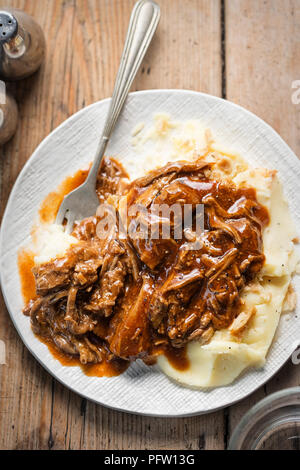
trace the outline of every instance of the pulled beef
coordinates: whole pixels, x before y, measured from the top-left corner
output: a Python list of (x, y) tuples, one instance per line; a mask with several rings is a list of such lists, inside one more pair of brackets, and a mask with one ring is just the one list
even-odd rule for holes
[[(73, 234), (79, 241), (62, 257), (33, 268), (37, 295), (24, 309), (25, 315), (30, 315), (33, 332), (51, 341), (64, 353), (78, 357), (83, 364), (99, 362), (116, 358), (131, 360), (140, 357), (146, 361), (165, 348), (180, 348), (190, 341), (208, 342), (216, 330), (229, 327), (240, 311), (240, 291), (260, 270), (264, 262), (262, 247), (262, 229), (269, 219), (266, 210), (258, 204), (254, 189), (238, 189), (229, 184), (211, 180), (206, 176), (209, 165), (205, 161), (169, 163), (128, 185), (125, 173), (117, 162), (106, 158), (98, 178), (97, 191), (100, 202), (123, 194), (127, 201), (129, 228), (128, 234), (118, 234), (118, 221), (112, 232), (103, 239), (98, 238), (97, 231), (98, 216), (88, 218), (76, 224)], [(181, 213), (165, 215), (154, 211), (156, 205), (174, 206), (189, 205), (193, 224), (178, 237), (176, 231), (181, 221)], [(197, 204), (205, 205), (204, 230), (199, 234), (194, 230)], [(139, 226), (144, 223), (155, 236), (147, 239), (135, 237)], [(140, 213), (130, 214), (130, 208), (134, 203), (145, 209)], [(171, 222), (168, 237), (162, 238), (165, 222)]]
[(128, 289), (113, 318), (110, 324), (110, 329), (108, 339), (110, 349), (115, 355), (124, 359), (129, 359), (139, 357), (144, 357), (151, 349), (151, 328), (148, 321), (148, 309), (153, 287), (153, 282), (150, 277), (144, 276), (141, 282), (137, 283), (130, 289)]
[(92, 245), (88, 242), (73, 246), (72, 250), (69, 250), (65, 257), (56, 259), (56, 260), (33, 267), (33, 273), (35, 277), (36, 287), (37, 294), (43, 296), (70, 287), (73, 283), (83, 287), (94, 283), (97, 277), (97, 271), (102, 262), (101, 254), (96, 244)]
[(124, 170), (121, 164), (112, 158), (104, 157), (102, 164), (101, 169), (98, 176), (96, 188), (97, 193), (100, 202), (105, 202), (111, 195), (122, 194), (127, 187), (127, 180), (128, 182), (127, 174)]

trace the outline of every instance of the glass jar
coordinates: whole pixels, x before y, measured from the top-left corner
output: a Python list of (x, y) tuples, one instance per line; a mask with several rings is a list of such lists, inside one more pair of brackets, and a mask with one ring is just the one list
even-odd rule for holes
[(230, 440), (229, 447), (230, 450), (300, 450), (300, 387), (296, 387), (283, 390), (266, 397), (249, 410), (244, 416), (236, 428)]

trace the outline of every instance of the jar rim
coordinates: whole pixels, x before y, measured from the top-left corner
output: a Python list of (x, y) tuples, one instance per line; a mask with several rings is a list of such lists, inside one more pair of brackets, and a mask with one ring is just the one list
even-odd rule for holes
[[(277, 409), (287, 406), (300, 405), (300, 386), (296, 387), (293, 387), (278, 391), (262, 399), (247, 411), (236, 427), (230, 439), (228, 450), (235, 450), (240, 449), (246, 437), (253, 428), (259, 419)], [(290, 399), (295, 396), (295, 401)], [(284, 401), (288, 398), (288, 402)]]

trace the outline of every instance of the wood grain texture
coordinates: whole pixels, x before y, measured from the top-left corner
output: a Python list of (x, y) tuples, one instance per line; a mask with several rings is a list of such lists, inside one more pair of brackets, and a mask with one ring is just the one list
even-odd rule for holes
[[(226, 84), (227, 98), (245, 107), (256, 114), (268, 123), (278, 132), (294, 151), (300, 157), (300, 106), (292, 103), (292, 82), (300, 78), (300, 0), (287, 0), (283, 2), (279, 0), (226, 0), (225, 6)], [(263, 397), (279, 389), (300, 385), (300, 368), (289, 361), (275, 377), (255, 393), (230, 409), (230, 416), (228, 427), (231, 432), (246, 411)]]
[[(25, 10), (40, 23), (46, 35), (47, 57), (40, 71), (32, 77), (19, 83), (8, 85), (18, 101), (20, 118), (17, 132), (13, 140), (1, 150), (0, 167), (0, 212), (3, 213), (10, 190), (20, 170), (40, 141), (53, 129), (72, 114), (86, 105), (111, 95), (131, 11), (134, 0), (5, 0), (5, 5)], [(133, 449), (176, 449), (224, 448), (224, 417), (222, 411), (210, 415), (193, 418), (168, 420), (130, 415), (110, 410), (82, 399), (59, 384), (46, 373), (25, 349), (16, 333), (1, 298), (0, 315), (0, 338), (5, 341), (7, 348), (7, 364), (0, 367), (0, 449)], [(221, 96), (221, 41), (220, 0), (187, 0), (183, 3), (179, 0), (160, 0), (162, 15), (157, 33), (133, 86), (133, 90), (157, 88), (183, 88), (199, 90)]]
[[(185, 88), (199, 90), (219, 96), (226, 91), (227, 97), (253, 111), (276, 128), (293, 149), (300, 154), (299, 127), (300, 106), (291, 104), (291, 82), (299, 78), (299, 30), (300, 0), (294, 0), (184, 0), (158, 0), (162, 10), (161, 21), (157, 33), (133, 86), (135, 90), (155, 88)], [(68, 390), (52, 379), (26, 350), (13, 327), (1, 297), (0, 306), (0, 339), (5, 340), (7, 351), (7, 364), (0, 367), (0, 449), (221, 449), (225, 447), (234, 426), (247, 409), (266, 394), (281, 387), (299, 384), (300, 376), (296, 366), (289, 364), (264, 387), (247, 399), (229, 409), (205, 416), (181, 419), (147, 418), (113, 411), (86, 401)], [(46, 35), (47, 57), (40, 71), (32, 77), (9, 87), (18, 101), (20, 118), (17, 132), (12, 141), (0, 150), (0, 213), (3, 213), (10, 190), (19, 172), (38, 144), (49, 132), (76, 111), (95, 101), (110, 96), (134, 0), (5, 0), (3, 4), (25, 10), (40, 23)]]

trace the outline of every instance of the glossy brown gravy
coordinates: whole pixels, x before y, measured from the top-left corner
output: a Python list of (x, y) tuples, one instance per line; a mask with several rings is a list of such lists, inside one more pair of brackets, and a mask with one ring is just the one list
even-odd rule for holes
[(117, 360), (108, 361), (104, 359), (101, 363), (93, 364), (87, 364), (85, 365), (81, 364), (79, 358), (65, 353), (58, 349), (52, 341), (48, 340), (44, 337), (36, 335), (41, 342), (47, 346), (49, 350), (53, 357), (61, 363), (61, 365), (74, 367), (75, 366), (79, 366), (85, 375), (92, 377), (110, 377), (117, 376), (124, 372), (128, 367), (130, 363), (127, 361), (119, 359)]
[[(50, 193), (41, 204), (39, 211), (39, 215), (41, 223), (48, 223), (54, 221), (59, 207), (65, 195), (80, 186), (86, 179), (89, 170), (78, 170), (74, 175), (66, 177), (56, 190)], [(32, 271), (34, 264), (35, 253), (28, 249), (23, 248), (18, 251), (18, 266), (22, 296), (25, 304), (27, 304), (31, 298), (33, 300), (36, 296), (35, 280)]]
[(183, 371), (188, 369), (190, 365), (190, 362), (187, 355), (187, 347), (186, 345), (182, 348), (178, 348), (178, 349), (170, 347), (169, 347), (164, 350), (164, 354), (168, 359), (172, 366), (176, 369), (180, 371)]
[[(80, 363), (79, 358), (67, 354), (58, 349), (54, 343), (41, 336), (36, 336), (46, 345), (54, 358), (60, 362), (62, 366), (79, 366), (84, 373), (88, 376), (95, 377), (110, 377), (117, 376), (124, 372), (129, 366), (130, 362), (123, 360), (115, 360), (111, 361), (103, 360), (102, 363), (84, 365)], [(40, 221), (44, 223), (51, 223), (55, 218), (60, 205), (65, 195), (78, 187), (86, 180), (89, 170), (79, 170), (73, 175), (65, 178), (59, 186), (56, 191), (51, 192), (42, 203), (39, 210)], [(19, 251), (18, 256), (18, 265), (22, 296), (25, 305), (32, 299), (36, 297), (35, 279), (32, 270), (34, 263), (35, 253), (25, 248)], [(186, 352), (186, 348), (177, 349), (169, 347), (166, 354), (173, 367), (182, 370), (189, 368), (189, 363)]]
[[(57, 360), (64, 366), (79, 366), (84, 373), (88, 376), (95, 377), (111, 377), (120, 375), (128, 368), (130, 364), (128, 361), (118, 360), (109, 361), (105, 360), (101, 363), (95, 364), (91, 364), (81, 365), (79, 358), (65, 353), (58, 349), (53, 342), (41, 336), (36, 335), (40, 341), (46, 345), (53, 357)], [(19, 252), (18, 259), (19, 276), (20, 276), (22, 296), (24, 300), (24, 304), (28, 303), (30, 299), (34, 299), (36, 296), (35, 280), (31, 269), (34, 265), (34, 253), (24, 249)], [(177, 349), (169, 347), (164, 353), (174, 368), (181, 371), (188, 369), (190, 363), (187, 354), (187, 347)], [(152, 363), (156, 362), (154, 359)]]
[(21, 285), (21, 291), (24, 302), (26, 305), (30, 299), (35, 299), (36, 295), (35, 281), (32, 269), (34, 265), (34, 258), (35, 254), (29, 250), (21, 249), (18, 253), (18, 264), (19, 274)]
[(86, 180), (89, 170), (79, 170), (73, 175), (65, 178), (62, 183), (58, 186), (57, 190), (50, 193), (48, 195), (42, 203), (39, 210), (39, 215), (41, 222), (45, 223), (49, 223), (54, 221), (62, 201), (65, 196), (78, 187)]
[[(57, 360), (64, 366), (79, 366), (87, 376), (110, 377), (119, 375), (125, 371), (129, 366), (129, 362), (120, 360), (106, 361), (105, 359), (102, 363), (82, 365), (78, 358), (64, 353), (60, 350), (50, 341), (43, 337), (38, 336), (39, 340), (47, 346), (53, 357)], [(58, 209), (65, 195), (80, 186), (86, 179), (89, 170), (79, 170), (73, 175), (66, 178), (59, 186), (56, 191), (51, 192), (42, 203), (40, 207), (39, 214), (41, 222), (48, 223), (55, 219)], [(36, 293), (35, 280), (32, 271), (34, 264), (35, 253), (29, 250), (21, 249), (18, 254), (18, 266), (21, 285), (22, 296), (25, 304), (36, 297)]]
[[(252, 189), (245, 189), (235, 190), (219, 186), (219, 183), (204, 178), (200, 179), (197, 174), (186, 175), (183, 171), (181, 178), (176, 178), (160, 192), (159, 198), (164, 202), (163, 196), (168, 198), (167, 202), (171, 205), (173, 197), (178, 198), (178, 194), (183, 197), (190, 197), (190, 201), (196, 195), (200, 202), (207, 195), (215, 199), (215, 206), (219, 207), (219, 211), (227, 211), (238, 200), (252, 201), (255, 206), (252, 213), (254, 224), (265, 226), (269, 220), (268, 210), (256, 203), (256, 191)], [(80, 366), (87, 376), (106, 376), (110, 377), (121, 373), (130, 365), (130, 360), (118, 359), (109, 360), (105, 359), (100, 363), (83, 365), (78, 358), (63, 352), (52, 342), (38, 335), (39, 339), (45, 343), (54, 357), (65, 366)], [(84, 182), (89, 170), (78, 172), (61, 183), (57, 191), (50, 193), (42, 204), (40, 210), (40, 217), (42, 222), (49, 222), (53, 221), (63, 197)], [(19, 267), (23, 296), (25, 301), (35, 297), (35, 281), (31, 271), (33, 264), (33, 253), (24, 252), (19, 258)], [(181, 371), (186, 370), (189, 366), (189, 360), (187, 356), (187, 346), (174, 348), (169, 344), (162, 350), (174, 368)], [(165, 271), (164, 275), (155, 270), (157, 263), (151, 267), (151, 276), (155, 275), (158, 282), (156, 288), (161, 288), (169, 274), (169, 267), (167, 264), (161, 269)], [(115, 194), (116, 183), (112, 182), (109, 170), (101, 176), (104, 183), (101, 188), (101, 179), (96, 191), (105, 194), (105, 182), (108, 181), (111, 194)], [(225, 298), (223, 287), (220, 283), (220, 288), (208, 286), (208, 280), (202, 283), (207, 284), (206, 291), (198, 292), (197, 297), (206, 299), (206, 295), (213, 291), (218, 295), (219, 291)], [(138, 184), (131, 191), (131, 200), (135, 201), (146, 192), (149, 184), (142, 186)], [(224, 246), (218, 246), (218, 241), (213, 249), (225, 252), (232, 249), (233, 242), (227, 237), (223, 237)], [(248, 229), (243, 234), (243, 239), (246, 243), (244, 250), (252, 252), (249, 244), (252, 231), (248, 223)], [(218, 330), (227, 326), (222, 324), (233, 319), (215, 315), (215, 321), (220, 323), (215, 326)], [(138, 243), (136, 247), (142, 261), (146, 263), (141, 255), (147, 255), (148, 247)], [(149, 255), (160, 256), (159, 249), (156, 255), (151, 242), (149, 246)], [(120, 338), (125, 337), (124, 331), (130, 331), (126, 324), (123, 328), (121, 322)], [(116, 357), (136, 357), (136, 353), (127, 355), (116, 353), (111, 349)], [(135, 333), (139, 335), (139, 325), (136, 321), (131, 323), (136, 329)], [(254, 253), (259, 252), (260, 246), (258, 241), (258, 246), (251, 247)], [(128, 333), (129, 345), (132, 345), (132, 340), (136, 337)], [(199, 262), (198, 258), (192, 261), (197, 269)], [(206, 223), (206, 228), (210, 231), (214, 226), (210, 226)], [(170, 264), (174, 263), (175, 259), (170, 255)], [(145, 314), (149, 316), (148, 310), (143, 307)], [(152, 360), (150, 348), (148, 358)], [(120, 347), (117, 340), (114, 347)], [(184, 271), (178, 268), (182, 276)], [(175, 271), (174, 279), (178, 282)], [(179, 305), (182, 300), (175, 300)], [(233, 279), (236, 274), (230, 273)], [(187, 321), (194, 317), (188, 316)], [(86, 223), (91, 225), (91, 220)], [(210, 215), (213, 221), (214, 215)], [(239, 262), (243, 261), (242, 257)], [(212, 273), (214, 268), (211, 268)]]

